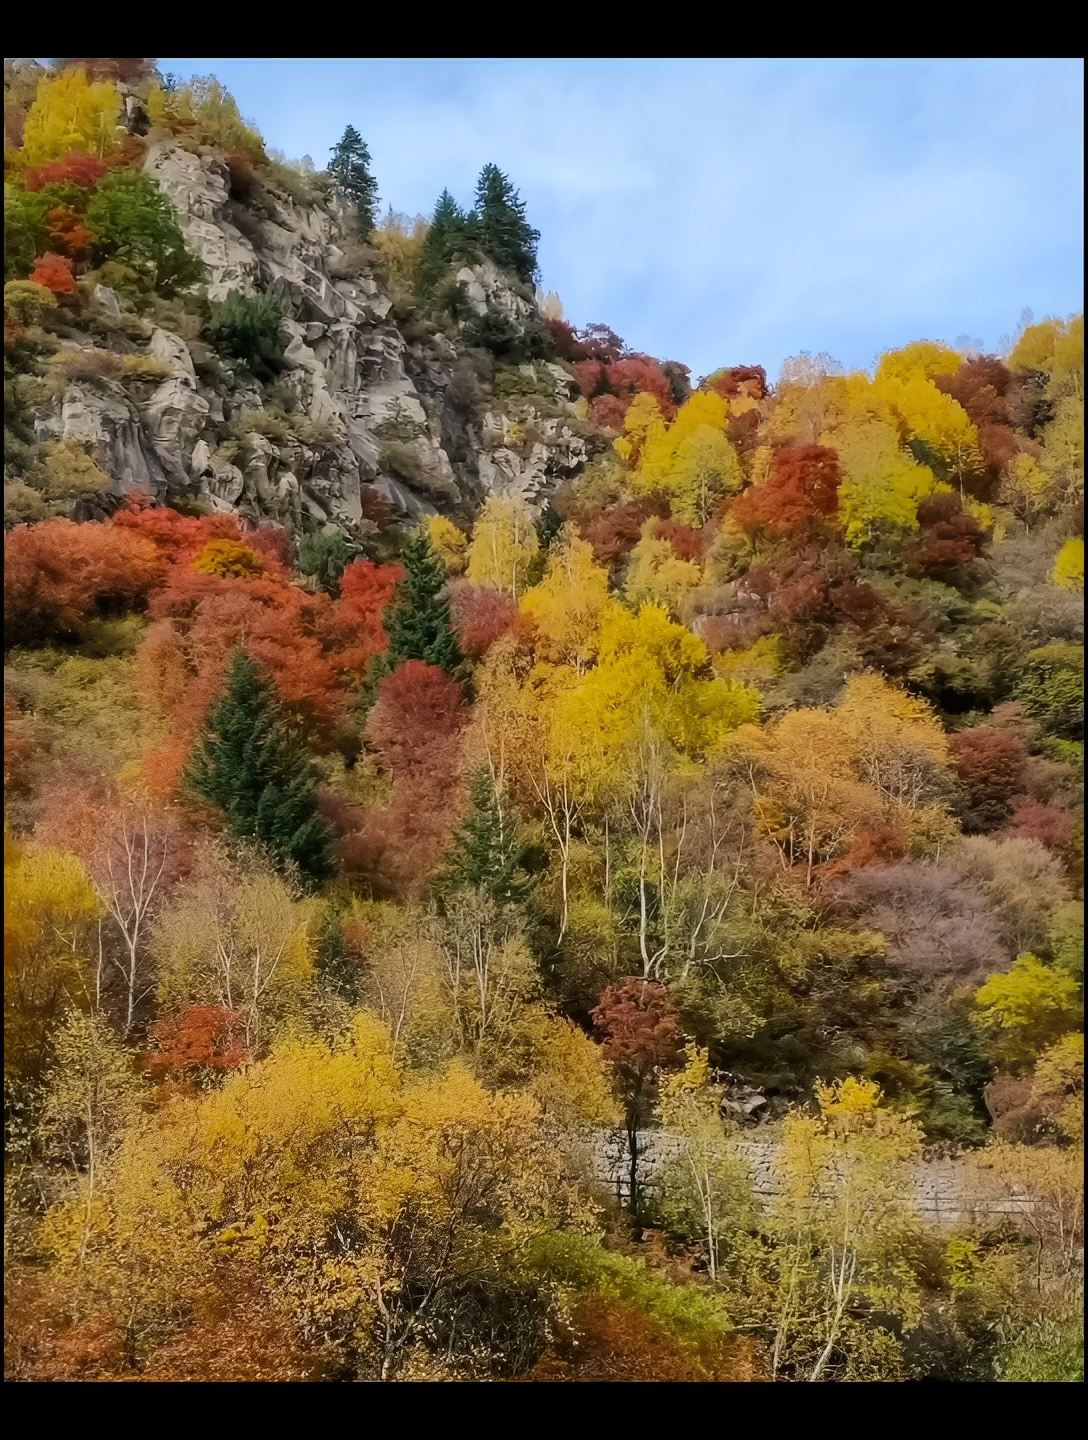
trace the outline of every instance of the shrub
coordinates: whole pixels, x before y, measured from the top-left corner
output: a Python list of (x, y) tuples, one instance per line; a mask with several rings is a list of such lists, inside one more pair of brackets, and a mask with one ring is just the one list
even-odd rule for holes
[(283, 312), (275, 297), (267, 293), (251, 297), (232, 290), (223, 302), (214, 306), (205, 332), (219, 353), (240, 361), (257, 379), (272, 379), (282, 367), (283, 345), (281, 330)]
[(111, 170), (99, 184), (87, 207), (85, 220), (95, 237), (93, 254), (99, 263), (115, 257), (150, 279), (156, 289), (169, 294), (196, 282), (204, 275), (204, 265), (188, 251), (170, 202), (153, 179), (138, 170)]

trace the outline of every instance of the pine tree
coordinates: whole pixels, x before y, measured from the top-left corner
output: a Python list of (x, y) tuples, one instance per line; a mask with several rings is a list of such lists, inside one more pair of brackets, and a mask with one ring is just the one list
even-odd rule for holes
[(454, 261), (470, 259), (474, 253), (473, 233), (474, 217), (467, 216), (445, 188), (438, 200), (424, 241), (420, 269), (420, 281), (424, 290), (432, 290)]
[(537, 245), (540, 233), (527, 222), (524, 203), (509, 180), (497, 166), (489, 164), (482, 169), (477, 184), (475, 208), (476, 234), (480, 248), (501, 268), (512, 271), (526, 284), (532, 283), (537, 274)]
[(334, 178), (336, 193), (354, 209), (363, 238), (369, 239), (376, 225), (378, 186), (370, 171), (371, 160), (368, 148), (358, 131), (349, 123), (338, 143), (331, 149), (332, 159), (328, 167), (329, 174)]
[(467, 888), (485, 891), (497, 903), (516, 903), (524, 898), (527, 886), (524, 874), (519, 876), (524, 852), (517, 817), (511, 802), (502, 799), (488, 770), (482, 769), (475, 774), (471, 783), (469, 812), (456, 834), (438, 885), (439, 891), (446, 892)]
[(392, 604), (385, 614), (384, 625), (390, 642), (385, 663), (389, 669), (406, 660), (421, 660), (454, 674), (463, 663), (463, 657), (451, 624), (449, 602), (445, 595), (446, 575), (443, 563), (433, 550), (424, 528), (419, 528), (406, 541), (400, 558), (405, 570), (404, 579), (399, 583)]
[(329, 833), (315, 811), (314, 786), (307, 759), (284, 716), (271, 681), (244, 648), (239, 648), (233, 657), (224, 692), (208, 716), (203, 736), (192, 756), (184, 779), (188, 789), (218, 806), (230, 831), (238, 837), (253, 839), (264, 845), (281, 869), (294, 864), (303, 875), (319, 879), (330, 870)]
[(345, 952), (343, 932), (338, 915), (333, 907), (329, 906), (323, 914), (315, 960), (316, 971), (325, 987), (331, 992), (351, 1004), (357, 1003), (359, 998), (359, 970)]

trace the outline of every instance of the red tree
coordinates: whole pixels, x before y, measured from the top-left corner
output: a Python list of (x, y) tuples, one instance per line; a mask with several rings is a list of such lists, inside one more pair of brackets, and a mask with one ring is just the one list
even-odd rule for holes
[(827, 447), (808, 445), (781, 448), (775, 453), (767, 481), (744, 492), (728, 507), (729, 519), (753, 540), (776, 536), (794, 536), (811, 529), (835, 513), (842, 474), (837, 452)]
[(624, 1109), (624, 1120), (627, 1136), (631, 1209), (637, 1217), (639, 1210), (639, 1131), (647, 1122), (659, 1071), (678, 1060), (684, 1043), (677, 1014), (663, 985), (638, 978), (630, 978), (605, 990), (591, 1017), (602, 1042), (602, 1051), (613, 1068)]
[(449, 586), (452, 619), (463, 654), (475, 661), (481, 660), (494, 642), (514, 625), (518, 615), (517, 603), (509, 596), (488, 585), (478, 585), (467, 582), (457, 582)]
[(142, 607), (163, 574), (163, 565), (153, 545), (143, 537), (97, 523), (77, 524), (64, 519), (16, 529), (4, 538), (4, 604), (7, 644), (39, 645), (74, 634), (82, 623), (97, 613)]
[(983, 832), (997, 828), (1008, 818), (1012, 799), (1023, 787), (1027, 750), (1024, 741), (1010, 731), (983, 724), (950, 736), (949, 748), (959, 787), (959, 813), (964, 827), (970, 831)]
[(74, 295), (77, 289), (71, 260), (62, 255), (50, 252), (37, 259), (29, 278), (33, 282), (41, 285), (55, 294), (65, 296)]
[(82, 152), (72, 152), (60, 159), (26, 169), (23, 173), (23, 184), (27, 190), (37, 191), (48, 185), (71, 185), (83, 190), (92, 191), (107, 171), (106, 165), (96, 157)]
[(149, 1030), (152, 1047), (144, 1057), (143, 1067), (152, 1078), (172, 1082), (169, 1086), (170, 1093), (190, 1093), (204, 1086), (215, 1076), (244, 1065), (250, 1057), (244, 1039), (244, 1018), (241, 1013), (221, 1006), (201, 1006), (191, 1005), (177, 1016), (160, 1020)]

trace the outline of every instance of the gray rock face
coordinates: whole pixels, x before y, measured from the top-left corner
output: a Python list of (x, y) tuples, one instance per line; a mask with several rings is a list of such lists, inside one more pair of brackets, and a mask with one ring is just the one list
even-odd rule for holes
[[(39, 408), (35, 422), (41, 438), (71, 438), (86, 445), (120, 496), (139, 487), (164, 498), (189, 492), (214, 506), (297, 524), (305, 515), (322, 524), (359, 525), (366, 494), (382, 495), (406, 518), (445, 510), (464, 521), (489, 493), (510, 494), (539, 505), (561, 479), (576, 474), (587, 458), (571, 405), (571, 376), (558, 365), (532, 372), (538, 395), (551, 379), (555, 394), (540, 414), (531, 401), (518, 401), (516, 419), (497, 408), (481, 415), (450, 384), (464, 347), (456, 336), (435, 335), (409, 341), (394, 322), (392, 301), (368, 273), (351, 273), (338, 216), (328, 205), (303, 206), (277, 191), (260, 213), (245, 211), (230, 196), (230, 172), (221, 158), (167, 141), (149, 147), (144, 165), (172, 202), (188, 245), (203, 262), (209, 299), (271, 291), (284, 308), (285, 363), (274, 397), (208, 346), (159, 327), (152, 332), (145, 353), (169, 372), (159, 383), (106, 379), (75, 383)], [(486, 262), (459, 271), (470, 311), (498, 310), (518, 324), (534, 318), (534, 307), (493, 264)], [(114, 291), (98, 285), (92, 298), (104, 317), (119, 320), (124, 303)], [(251, 419), (275, 404), (266, 424)]]

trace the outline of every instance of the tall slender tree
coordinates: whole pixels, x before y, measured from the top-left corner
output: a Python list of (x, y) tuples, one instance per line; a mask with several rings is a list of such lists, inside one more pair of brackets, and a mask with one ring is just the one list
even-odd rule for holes
[(467, 888), (486, 892), (497, 903), (514, 903), (524, 898), (527, 881), (521, 870), (524, 848), (520, 838), (520, 827), (512, 803), (498, 791), (491, 773), (484, 767), (474, 775), (470, 790), (470, 810), (454, 838), (438, 888), (445, 892)]
[(507, 176), (493, 163), (484, 166), (478, 178), (474, 213), (476, 218), (475, 233), (481, 250), (501, 268), (512, 271), (525, 283), (532, 283), (538, 272), (537, 253), (539, 231), (528, 224), (524, 203)]
[(371, 160), (368, 148), (358, 131), (349, 123), (338, 143), (331, 150), (332, 158), (327, 170), (334, 180), (336, 193), (354, 210), (363, 238), (368, 240), (376, 225), (378, 197), (378, 185), (370, 170)]
[(232, 834), (261, 842), (282, 869), (294, 864), (306, 878), (319, 879), (330, 871), (329, 833), (316, 812), (313, 779), (306, 754), (283, 713), (271, 680), (242, 647), (233, 656), (225, 690), (206, 721), (204, 734), (193, 753), (184, 779), (190, 792), (216, 804)]
[(400, 558), (406, 573), (383, 620), (390, 644), (385, 661), (386, 670), (408, 660), (421, 660), (454, 674), (463, 664), (463, 656), (452, 627), (449, 602), (445, 592), (446, 580), (445, 566), (431, 546), (425, 530), (421, 526), (406, 541)]
[(437, 201), (424, 242), (420, 267), (420, 281), (424, 290), (433, 289), (454, 261), (470, 259), (474, 252), (473, 234), (475, 218), (466, 214), (452, 197), (448, 189), (444, 189)]

